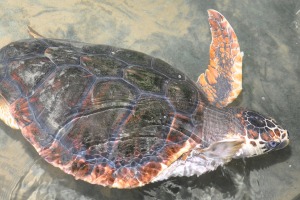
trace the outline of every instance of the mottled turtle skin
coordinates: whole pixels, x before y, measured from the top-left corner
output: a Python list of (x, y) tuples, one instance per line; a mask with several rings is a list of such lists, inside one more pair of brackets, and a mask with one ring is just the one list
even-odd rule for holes
[[(161, 60), (139, 52), (103, 45), (94, 45), (70, 41), (41, 38), (13, 42), (0, 50), (0, 94), (5, 99), (10, 111), (22, 133), (46, 161), (79, 179), (105, 186), (121, 188), (131, 188), (141, 186), (151, 182), (162, 172), (179, 159), (184, 160), (194, 148), (201, 150), (209, 147), (213, 143), (226, 139), (230, 134), (237, 133), (243, 138), (250, 138), (249, 144), (255, 146), (264, 144), (265, 152), (275, 148), (274, 137), (288, 138), (287, 133), (280, 129), (275, 122), (256, 113), (239, 108), (218, 108), (211, 105), (199, 86), (178, 70)], [(244, 153), (239, 152), (234, 157), (238, 157)], [(261, 143), (254, 141), (259, 138)], [(161, 176), (158, 180), (165, 179)]]

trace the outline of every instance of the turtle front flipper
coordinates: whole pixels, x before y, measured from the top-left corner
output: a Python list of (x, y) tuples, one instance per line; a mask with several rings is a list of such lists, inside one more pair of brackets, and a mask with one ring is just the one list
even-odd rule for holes
[(200, 75), (197, 82), (205, 94), (210, 103), (218, 107), (224, 107), (232, 102), (238, 96), (242, 89), (242, 64), (243, 52), (240, 51), (240, 47), (238, 43), (237, 37), (233, 29), (229, 23), (222, 14), (214, 10), (208, 10), (209, 18), (209, 23), (211, 27), (212, 41), (210, 47), (210, 62), (205, 72)]

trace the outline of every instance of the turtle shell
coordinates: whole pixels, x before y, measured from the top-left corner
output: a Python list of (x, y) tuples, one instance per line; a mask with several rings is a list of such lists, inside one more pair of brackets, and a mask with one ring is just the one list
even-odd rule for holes
[(12, 43), (1, 49), (0, 54), (0, 92), (10, 106), (11, 112), (25, 137), (46, 161), (79, 179), (109, 187), (126, 188), (141, 186), (148, 183), (162, 171), (186, 152), (201, 142), (201, 120), (203, 107), (207, 102), (195, 84), (181, 72), (161, 60), (135, 51), (117, 48), (105, 45), (93, 45), (62, 40), (38, 39), (29, 39)]

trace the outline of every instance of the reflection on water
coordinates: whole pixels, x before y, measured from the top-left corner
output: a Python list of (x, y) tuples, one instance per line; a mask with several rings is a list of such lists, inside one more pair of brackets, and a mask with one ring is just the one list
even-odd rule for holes
[(296, 0), (281, 1), (277, 0), (260, 2), (252, 1), (242, 3), (238, 0), (227, 1), (220, 3), (192, 0), (166, 1), (162, 0), (150, 1), (142, 0), (113, 2), (109, 1), (76, 0), (72, 1), (43, 1), (26, 0), (22, 1), (0, 1), (0, 7), (4, 8), (0, 14), (0, 47), (14, 40), (27, 38), (26, 26), (29, 25), (42, 34), (49, 37), (70, 39), (94, 43), (108, 44), (140, 51), (161, 58), (183, 71), (193, 79), (207, 67), (210, 36), (206, 10), (210, 8), (218, 10), (226, 16), (238, 35), (241, 47), (245, 53), (244, 62), (244, 91), (235, 104), (251, 108), (274, 117), (290, 131), (292, 144), (286, 149), (256, 158), (233, 161), (226, 167), (200, 177), (176, 178), (132, 190), (122, 190), (110, 189), (75, 180), (42, 160), (17, 130), (15, 132), (1, 123), (0, 140), (0, 198), (5, 199), (149, 199), (295, 199), (299, 197), (300, 185), (300, 162), (299, 129), (300, 109), (299, 102), (300, 94), (300, 2)]

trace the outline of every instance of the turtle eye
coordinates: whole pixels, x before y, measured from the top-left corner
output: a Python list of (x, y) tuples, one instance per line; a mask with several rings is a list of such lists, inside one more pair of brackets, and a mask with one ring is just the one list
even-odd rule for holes
[(274, 148), (280, 143), (275, 141), (270, 141), (269, 143), (268, 141), (268, 145), (270, 148)]

